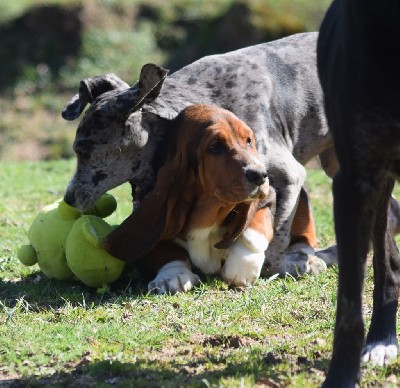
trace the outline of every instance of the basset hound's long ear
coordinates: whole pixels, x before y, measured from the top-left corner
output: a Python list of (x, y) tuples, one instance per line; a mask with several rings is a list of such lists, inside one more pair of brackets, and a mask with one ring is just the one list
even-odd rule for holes
[(158, 172), (154, 189), (147, 194), (134, 212), (118, 227), (103, 240), (103, 247), (112, 255), (124, 261), (132, 261), (141, 259), (161, 240), (166, 240), (175, 236), (182, 230), (194, 200), (194, 189), (195, 177), (193, 169), (189, 167), (188, 154), (191, 150), (178, 150), (174, 155), (170, 155), (166, 163)]
[(220, 249), (226, 249), (233, 244), (240, 235), (249, 225), (258, 210), (262, 208), (268, 207), (273, 218), (275, 214), (276, 202), (276, 192), (270, 185), (269, 188), (267, 198), (256, 200), (250, 203), (241, 203), (236, 206), (235, 207), (228, 216), (225, 222), (227, 230), (223, 237), (223, 239), (214, 245), (215, 248)]
[(248, 225), (252, 219), (257, 210), (258, 206), (258, 200), (250, 203), (241, 203), (235, 206), (235, 208), (231, 211), (226, 220), (225, 223), (227, 230), (223, 237), (223, 239), (214, 245), (215, 248), (220, 249), (226, 249), (234, 243), (243, 231)]

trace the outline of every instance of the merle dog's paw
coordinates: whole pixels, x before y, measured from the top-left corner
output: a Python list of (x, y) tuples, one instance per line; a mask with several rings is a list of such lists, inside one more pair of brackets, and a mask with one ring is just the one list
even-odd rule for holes
[(315, 253), (312, 247), (307, 244), (303, 243), (299, 243), (292, 246), (285, 252), (284, 256), (280, 265), (280, 272), (283, 274), (289, 274), (296, 277), (301, 276), (307, 273), (311, 273), (316, 274), (320, 273), (326, 270), (327, 268), (325, 261), (318, 257)]
[(337, 247), (338, 246), (334, 245), (319, 251), (315, 252), (315, 255), (321, 259), (325, 262), (327, 266), (338, 264), (338, 254)]

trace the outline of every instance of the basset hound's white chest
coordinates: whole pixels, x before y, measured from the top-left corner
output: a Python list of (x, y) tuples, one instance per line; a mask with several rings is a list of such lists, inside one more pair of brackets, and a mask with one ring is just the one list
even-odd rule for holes
[(179, 239), (174, 240), (177, 243), (188, 251), (192, 264), (205, 274), (215, 274), (220, 273), (223, 261), (226, 260), (227, 252), (225, 249), (218, 249), (213, 246), (221, 240), (225, 232), (225, 228), (215, 225), (211, 226), (211, 227), (200, 229), (190, 231), (187, 235), (185, 240)]

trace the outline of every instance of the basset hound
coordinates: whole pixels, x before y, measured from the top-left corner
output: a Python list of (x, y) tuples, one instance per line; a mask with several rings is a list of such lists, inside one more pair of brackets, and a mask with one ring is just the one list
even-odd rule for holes
[[(199, 277), (191, 271), (191, 264), (205, 274), (220, 274), (227, 283), (240, 287), (252, 285), (258, 278), (265, 259), (265, 252), (273, 236), (273, 217), (275, 202), (275, 192), (269, 185), (266, 169), (257, 156), (254, 135), (251, 129), (231, 112), (211, 105), (193, 105), (184, 109), (172, 122), (165, 148), (166, 154), (157, 175), (155, 187), (146, 195), (132, 214), (103, 241), (104, 246), (109, 253), (127, 262), (136, 261), (139, 270), (146, 275), (156, 277), (149, 285), (149, 289), (155, 288), (158, 293), (187, 291), (199, 282)], [(307, 238), (307, 229), (311, 224), (308, 209), (304, 212), (304, 206), (299, 206), (297, 238)], [(311, 231), (310, 235), (314, 236), (316, 231)]]
[[(246, 124), (228, 111), (211, 105), (193, 105), (184, 109), (172, 123), (167, 141), (165, 162), (158, 172), (155, 186), (144, 198), (136, 210), (114, 231), (104, 241), (105, 248), (115, 256), (125, 261), (140, 260), (139, 266), (145, 273), (147, 264), (157, 251), (158, 260), (169, 260), (157, 273), (157, 282), (162, 279), (169, 292), (187, 290), (200, 280), (191, 271), (191, 263), (204, 274), (220, 274), (225, 281), (236, 286), (246, 286), (254, 283), (259, 276), (264, 260), (264, 254), (273, 236), (273, 191), (269, 186), (266, 169), (258, 159), (253, 132)], [(185, 251), (190, 261), (185, 260)]]

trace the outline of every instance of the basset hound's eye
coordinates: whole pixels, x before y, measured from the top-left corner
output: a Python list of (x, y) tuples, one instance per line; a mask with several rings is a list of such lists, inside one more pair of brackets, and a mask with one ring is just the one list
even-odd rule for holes
[(225, 152), (227, 150), (226, 145), (222, 140), (218, 139), (216, 140), (214, 140), (209, 146), (207, 150), (210, 154), (214, 155), (218, 155)]

